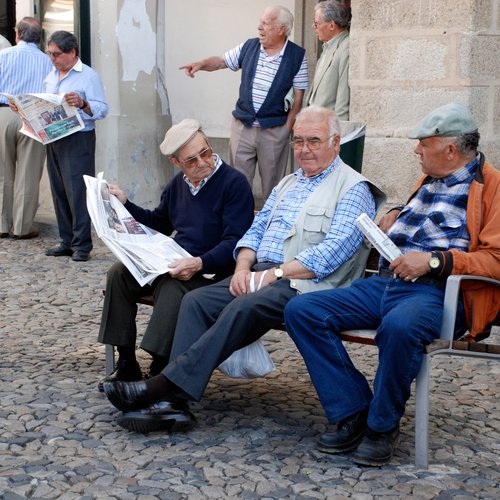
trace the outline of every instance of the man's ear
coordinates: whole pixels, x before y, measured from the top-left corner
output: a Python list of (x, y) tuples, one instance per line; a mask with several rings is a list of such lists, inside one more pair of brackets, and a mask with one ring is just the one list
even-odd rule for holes
[(168, 157), (169, 161), (175, 165), (176, 167), (181, 169), (181, 166), (179, 160), (174, 156), (172, 155)]

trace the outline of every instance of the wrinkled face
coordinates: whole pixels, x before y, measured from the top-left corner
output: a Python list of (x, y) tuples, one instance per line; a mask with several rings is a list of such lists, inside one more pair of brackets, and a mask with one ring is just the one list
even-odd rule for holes
[(312, 24), (314, 30), (319, 40), (324, 43), (330, 40), (336, 33), (336, 24), (332, 21), (325, 21), (322, 12), (316, 11), (314, 16), (314, 20)]
[(340, 149), (340, 138), (338, 134), (331, 138), (332, 143), (330, 146), (330, 133), (328, 123), (324, 120), (313, 120), (306, 118), (297, 120), (294, 129), (294, 153), (295, 159), (299, 165), (303, 170), (306, 177), (311, 177), (320, 173), (330, 165), (338, 154)]
[(448, 138), (434, 136), (422, 139), (420, 139), (415, 149), (415, 153), (419, 156), (422, 172), (435, 178), (443, 178), (449, 175), (457, 169), (453, 160), (455, 156), (455, 147)]
[(264, 48), (273, 46), (282, 42), (285, 28), (278, 25), (278, 20), (276, 12), (270, 9), (266, 9), (259, 20), (258, 29), (260, 43)]
[(65, 72), (70, 70), (76, 63), (78, 59), (75, 50), (73, 49), (68, 53), (63, 53), (58, 45), (54, 44), (49, 44), (48, 46), (47, 53), (51, 59), (52, 63), (57, 70)]
[(174, 164), (180, 168), (193, 185), (197, 186), (199, 182), (210, 174), (215, 168), (215, 161), (212, 150), (205, 138), (201, 133), (197, 133), (190, 141), (177, 152), (177, 159), (173, 158), (171, 160)]

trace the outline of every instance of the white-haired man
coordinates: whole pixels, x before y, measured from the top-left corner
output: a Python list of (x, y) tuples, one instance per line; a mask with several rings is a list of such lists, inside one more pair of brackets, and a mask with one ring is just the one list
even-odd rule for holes
[[(288, 159), (289, 145), (289, 137), (295, 117), (301, 108), (304, 92), (308, 86), (308, 71), (305, 50), (288, 40), (293, 24), (293, 16), (287, 8), (280, 6), (273, 6), (265, 9), (258, 23), (258, 38), (252, 38), (225, 53), (224, 56), (214, 56), (182, 66), (188, 76), (193, 77), (198, 70), (212, 71), (228, 68), (234, 71), (241, 69), (242, 73), (239, 95), (233, 114), (229, 148), (229, 159), (231, 164), (246, 176), (252, 186), (257, 162), (262, 186), (262, 196), (265, 200), (273, 188), (284, 176)], [(293, 99), (287, 97), (293, 88)]]

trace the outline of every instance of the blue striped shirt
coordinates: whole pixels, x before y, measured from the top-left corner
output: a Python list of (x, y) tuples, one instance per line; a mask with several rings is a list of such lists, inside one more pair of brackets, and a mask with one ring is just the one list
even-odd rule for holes
[[(252, 98), (256, 114), (266, 98), (280, 65), (288, 42), (288, 39), (279, 53), (272, 56), (268, 56), (262, 46), (260, 48), (259, 57), (252, 86)], [(305, 54), (301, 65), (293, 80), (293, 88), (299, 90), (306, 90), (308, 86), (308, 67)], [(244, 43), (243, 43), (225, 53), (223, 57), (226, 64), (229, 69), (236, 71), (240, 69), (239, 62), (240, 53)]]
[(82, 110), (78, 110), (84, 123), (84, 129), (81, 131), (89, 131), (95, 129), (95, 121), (104, 118), (108, 113), (108, 104), (105, 98), (104, 90), (102, 82), (98, 74), (91, 68), (78, 59), (78, 61), (72, 69), (59, 81), (59, 70), (55, 69), (49, 74), (45, 80), (45, 92), (59, 94), (65, 94), (71, 92), (77, 92), (82, 98), (88, 102), (92, 113), (92, 117)]
[[(306, 177), (301, 169), (294, 173), (298, 180), (285, 194), (274, 211), (272, 219), (268, 225), (268, 220), (276, 201), (276, 188), (274, 188), (262, 209), (256, 216), (253, 224), (236, 246), (235, 257), (239, 248), (249, 248), (257, 252), (257, 262), (284, 263), (284, 242), (308, 197), (315, 189), (340, 163), (338, 156), (327, 169), (314, 177)], [(355, 224), (356, 217), (366, 212), (373, 220), (375, 216), (375, 201), (367, 182), (360, 182), (351, 188), (337, 205), (330, 227), (323, 241), (317, 245), (305, 249), (294, 257), (306, 268), (315, 273), (314, 281), (319, 281), (332, 273), (358, 250), (363, 238), (362, 234)]]
[[(35, 43), (28, 43), (24, 41), (19, 41), (17, 45), (4, 49), (0, 53), (0, 91), (14, 95), (25, 93), (40, 93), (44, 91), (43, 81), (53, 68), (50, 58), (37, 47)], [(0, 96), (0, 103), (8, 104), (8, 100), (4, 96)]]
[(479, 163), (479, 154), (476, 158), (463, 167), (444, 178), (431, 178), (421, 186), (415, 195), (404, 208), (387, 234), (401, 250), (404, 255), (411, 251), (428, 252), (433, 250), (444, 251), (454, 248), (461, 251), (468, 251), (470, 237), (466, 225), (466, 212), (469, 189)]

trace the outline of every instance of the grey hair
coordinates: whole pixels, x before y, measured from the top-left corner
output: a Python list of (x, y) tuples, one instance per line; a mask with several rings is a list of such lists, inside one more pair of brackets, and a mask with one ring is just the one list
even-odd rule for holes
[(478, 149), (480, 136), (479, 131), (476, 129), (475, 131), (468, 133), (452, 138), (453, 143), (461, 154), (466, 157), (472, 156), (476, 154)]
[(312, 105), (302, 109), (296, 116), (296, 122), (306, 119), (313, 121), (320, 122), (326, 121), (328, 125), (330, 139), (329, 140), (329, 147), (333, 144), (334, 135), (341, 135), (340, 126), (340, 122), (335, 114), (332, 110), (316, 105)]
[(283, 6), (278, 5), (276, 6), (270, 7), (270, 11), (271, 10), (276, 13), (277, 23), (281, 26), (285, 27), (285, 32), (287, 37), (289, 37), (292, 31), (294, 20), (293, 14), (287, 8)]
[(39, 44), (41, 39), (42, 29), (39, 23), (36, 19), (32, 17), (26, 16), (16, 25), (16, 29), (19, 40), (26, 41), (24, 42)]
[(314, 10), (323, 16), (324, 21), (329, 22), (334, 21), (339, 28), (346, 28), (349, 26), (351, 18), (351, 9), (343, 0), (327, 0), (326, 1), (322, 1), (315, 5)]

